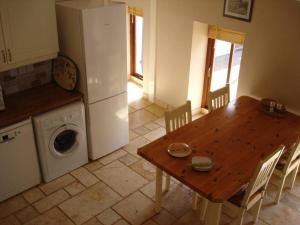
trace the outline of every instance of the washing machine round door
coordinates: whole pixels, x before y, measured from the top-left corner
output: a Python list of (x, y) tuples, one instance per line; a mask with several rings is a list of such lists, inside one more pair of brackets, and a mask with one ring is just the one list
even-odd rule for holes
[(68, 155), (75, 151), (79, 148), (82, 142), (83, 137), (82, 136), (82, 132), (80, 128), (72, 124), (66, 124), (62, 126), (55, 130), (51, 137), (49, 145), (49, 148), (53, 155), (57, 157), (63, 157)]

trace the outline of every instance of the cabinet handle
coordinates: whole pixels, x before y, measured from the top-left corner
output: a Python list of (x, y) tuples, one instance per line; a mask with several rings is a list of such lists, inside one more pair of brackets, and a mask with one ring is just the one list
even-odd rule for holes
[(2, 56), (2, 61), (3, 63), (7, 63), (6, 54), (5, 55), (5, 50), (1, 50)]
[(8, 52), (9, 62), (12, 62), (12, 55), (10, 49), (8, 49)]

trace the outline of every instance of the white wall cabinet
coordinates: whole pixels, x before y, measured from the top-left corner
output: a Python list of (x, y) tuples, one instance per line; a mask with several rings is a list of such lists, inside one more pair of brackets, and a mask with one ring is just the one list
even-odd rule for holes
[(0, 0), (0, 14), (1, 18), (0, 43), (1, 59), (0, 68), (0, 72), (20, 66), (37, 62), (53, 58), (57, 56), (58, 48), (58, 43), (55, 8), (55, 0), (7, 0)]

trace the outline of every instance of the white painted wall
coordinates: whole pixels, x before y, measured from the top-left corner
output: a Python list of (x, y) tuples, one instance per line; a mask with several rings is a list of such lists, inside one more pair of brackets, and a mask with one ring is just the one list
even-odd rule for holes
[(178, 0), (158, 0), (157, 5), (157, 44), (156, 97), (162, 101), (175, 106), (183, 103), (188, 98), (189, 66), (189, 62), (191, 51), (193, 32), (193, 21), (199, 21), (203, 23), (217, 25), (226, 28), (243, 32), (247, 34), (244, 46), (243, 58), (241, 65), (238, 95), (249, 95), (259, 97), (272, 97), (287, 105), (292, 110), (300, 113), (300, 64), (299, 60), (300, 46), (299, 42), (300, 38), (300, 31), (299, 27), (300, 15), (300, 3), (294, 0), (271, 0), (255, 1), (252, 17), (252, 21), (250, 23), (229, 18), (223, 17), (223, 7), (224, 1), (216, 0), (190, 0), (186, 1)]
[(192, 44), (190, 64), (189, 78), (188, 91), (188, 98), (192, 103), (192, 109), (196, 109), (201, 107), (201, 104), (203, 88), (205, 68), (206, 57), (206, 53), (208, 38), (207, 34), (208, 32), (208, 26), (209, 25), (194, 21), (193, 25), (193, 29)]

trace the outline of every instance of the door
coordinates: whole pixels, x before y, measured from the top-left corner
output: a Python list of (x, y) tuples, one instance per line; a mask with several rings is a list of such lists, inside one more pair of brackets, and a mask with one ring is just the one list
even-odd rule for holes
[(221, 40), (209, 38), (208, 43), (206, 65), (203, 94), (202, 103), (202, 107), (207, 107), (208, 95), (209, 91), (214, 91), (224, 87), (229, 83), (230, 91), (230, 100), (235, 100), (237, 93), (238, 81), (241, 59), (242, 57), (243, 45)]
[(52, 54), (58, 51), (57, 33), (56, 29), (55, 12), (55, 0), (49, 0), (45, 1), (35, 0), (18, 1), (14, 0), (1, 0), (0, 3), (4, 37), (7, 51), (7, 56), (9, 63), (15, 63), (30, 59), (48, 55), (48, 54)]
[(130, 66), (130, 70), (131, 76), (133, 76), (141, 80), (143, 80), (143, 18), (142, 16), (134, 15), (130, 15)]
[(105, 7), (86, 10), (83, 11), (83, 34), (85, 54), (86, 74), (89, 103), (94, 103), (101, 100), (126, 92), (127, 88), (127, 56), (126, 11), (126, 5), (121, 4)]

